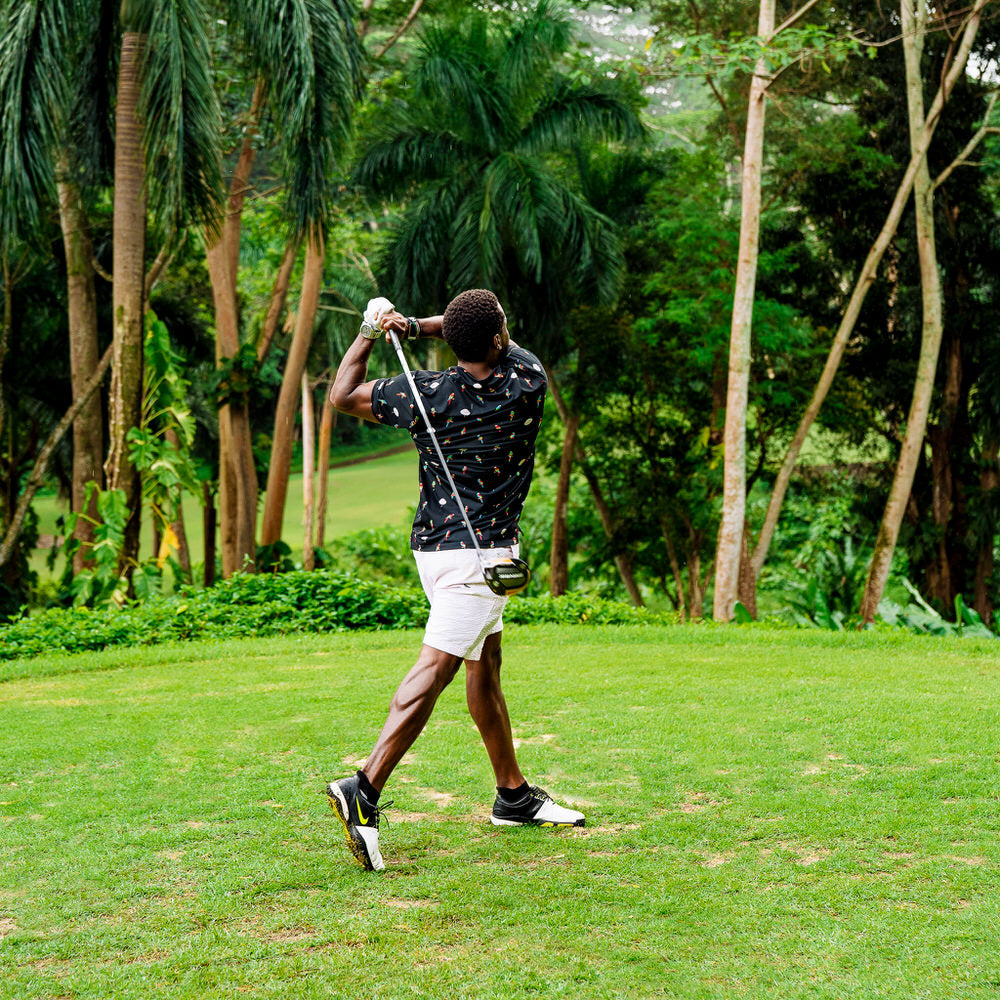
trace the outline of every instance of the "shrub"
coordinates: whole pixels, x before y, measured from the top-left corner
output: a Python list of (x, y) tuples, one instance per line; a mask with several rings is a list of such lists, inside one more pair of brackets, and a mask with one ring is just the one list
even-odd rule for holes
[[(346, 572), (300, 571), (278, 574), (236, 575), (208, 590), (185, 586), (169, 596), (157, 596), (119, 608), (53, 608), (0, 627), (0, 661), (55, 651), (77, 652), (132, 645), (149, 645), (172, 640), (284, 635), (299, 632), (329, 632), (359, 629), (372, 630), (423, 627), (427, 611), (426, 597), (419, 588), (379, 582)], [(572, 593), (563, 597), (517, 598), (508, 605), (504, 620), (520, 623), (583, 622), (598, 624), (631, 624), (666, 621), (665, 617), (626, 605)]]

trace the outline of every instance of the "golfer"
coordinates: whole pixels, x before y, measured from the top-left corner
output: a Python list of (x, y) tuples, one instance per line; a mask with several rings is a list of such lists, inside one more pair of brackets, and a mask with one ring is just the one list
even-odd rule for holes
[(459, 364), (440, 372), (418, 370), (413, 377), (481, 548), (498, 557), (516, 558), (518, 522), (533, 472), (535, 440), (543, 409), (547, 378), (537, 357), (510, 341), (504, 310), (491, 290), (471, 289), (453, 298), (442, 315), (419, 319), (402, 316), (385, 300), (373, 300), (360, 334), (344, 355), (331, 390), (331, 402), (342, 412), (410, 431), (420, 457), (420, 492), (410, 540), (421, 581), (431, 606), (418, 660), (395, 691), (383, 729), (364, 766), (356, 774), (327, 785), (330, 802), (343, 823), (351, 851), (366, 870), (384, 870), (378, 841), (379, 797), (393, 769), (423, 730), (438, 698), (465, 660), (467, 704), (493, 766), (498, 793), (490, 816), (493, 825), (584, 826), (584, 814), (556, 805), (545, 791), (528, 784), (517, 762), (508, 712), (500, 682), (502, 614), (507, 598), (488, 589), (480, 561), (404, 375), (366, 382), (368, 361), (375, 342), (387, 328), (402, 338), (442, 337), (455, 353)]

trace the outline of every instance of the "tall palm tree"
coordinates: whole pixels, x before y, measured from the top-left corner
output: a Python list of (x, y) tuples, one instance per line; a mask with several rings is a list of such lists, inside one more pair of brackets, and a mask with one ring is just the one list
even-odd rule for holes
[[(347, 143), (361, 84), (361, 48), (353, 23), (354, 11), (348, 0), (255, 0), (233, 4), (233, 15), (243, 32), (246, 51), (257, 80), (254, 105), (255, 124), (267, 112), (276, 130), (278, 158), (286, 185), (285, 192), (290, 243), (304, 241), (307, 245), (302, 295), (294, 334), (277, 402), (260, 542), (269, 546), (280, 539), (291, 461), (293, 436), (302, 379), (312, 339), (324, 265), (324, 233), (330, 210), (330, 181), (335, 161)], [(227, 245), (230, 271), (235, 275), (239, 209), (234, 211), (240, 190), (250, 183), (253, 147), (245, 142), (231, 188)], [(221, 294), (213, 277), (217, 309)]]
[[(122, 563), (132, 565), (138, 553), (140, 502), (139, 479), (128, 454), (128, 433), (141, 419), (142, 339), (147, 211), (175, 226), (188, 217), (211, 218), (221, 200), (220, 113), (211, 83), (206, 34), (207, 10), (202, 0), (122, 0), (122, 4), (95, 4), (77, 0), (9, 0), (1, 5), (7, 29), (0, 42), (0, 189), (0, 212), (5, 230), (33, 232), (42, 206), (53, 198), (57, 163), (65, 241), (75, 257), (87, 249), (78, 245), (83, 205), (73, 168), (101, 160), (101, 121), (107, 117), (107, 94), (114, 81), (114, 328), (109, 450), (106, 467), (109, 486), (125, 489), (131, 516)], [(72, 325), (73, 358), (94, 356), (92, 313), (83, 299), (92, 292), (92, 279), (80, 281), (70, 279), (71, 312), (87, 318)], [(74, 382), (93, 373), (74, 372)]]
[(450, 294), (472, 285), (488, 285), (512, 302), (514, 314), (533, 323), (535, 335), (554, 335), (562, 326), (570, 293), (608, 301), (616, 294), (621, 274), (621, 253), (615, 227), (585, 200), (574, 181), (573, 154), (597, 142), (638, 140), (643, 131), (634, 109), (614, 81), (584, 82), (559, 66), (571, 43), (570, 20), (557, 8), (544, 0), (509, 26), (493, 26), (485, 14), (475, 13), (456, 25), (434, 27), (426, 32), (400, 100), (385, 108), (356, 169), (357, 178), (376, 194), (404, 199), (382, 263), (390, 296), (412, 308), (437, 306)]

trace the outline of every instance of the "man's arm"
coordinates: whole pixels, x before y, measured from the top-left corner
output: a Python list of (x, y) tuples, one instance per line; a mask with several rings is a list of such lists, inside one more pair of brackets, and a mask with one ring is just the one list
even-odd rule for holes
[[(339, 366), (330, 393), (331, 402), (338, 411), (377, 423), (372, 410), (372, 389), (376, 380), (366, 381), (368, 363), (375, 341), (359, 335), (346, 352)], [(439, 315), (415, 320), (416, 328), (414, 332), (409, 318), (394, 310), (379, 318), (379, 323), (383, 330), (392, 329), (402, 341), (407, 339), (411, 333), (418, 337), (441, 339), (443, 317)]]
[(338, 368), (330, 393), (331, 402), (338, 411), (377, 423), (372, 410), (372, 389), (375, 381), (366, 381), (368, 362), (375, 340), (366, 339), (359, 334), (345, 354)]

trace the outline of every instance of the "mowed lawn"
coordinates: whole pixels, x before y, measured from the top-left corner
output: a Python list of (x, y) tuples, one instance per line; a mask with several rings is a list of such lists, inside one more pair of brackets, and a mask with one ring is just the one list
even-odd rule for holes
[(456, 680), (387, 790), (390, 824), (381, 835), (387, 873), (365, 873), (352, 862), (321, 790), (324, 781), (350, 772), (372, 745), (395, 682), (412, 661), (421, 635), (405, 632), (194, 644), (35, 661), (32, 676), (0, 683), (0, 997), (32, 998), (594, 998), (990, 998), (1000, 996), (1000, 656), (995, 643), (869, 634), (837, 635), (756, 628), (509, 626), (505, 642), (506, 687), (524, 768), (532, 780), (587, 812), (587, 828), (565, 832), (491, 827), (492, 777)]

